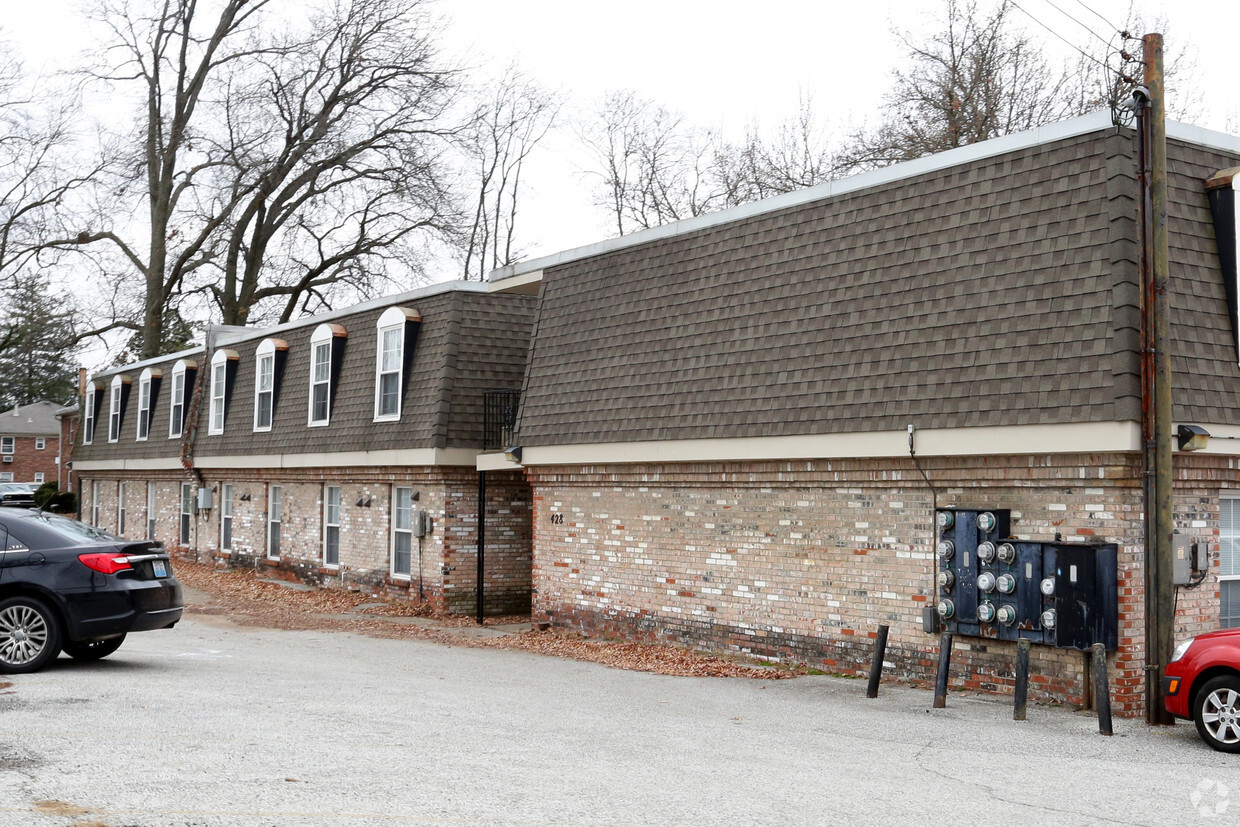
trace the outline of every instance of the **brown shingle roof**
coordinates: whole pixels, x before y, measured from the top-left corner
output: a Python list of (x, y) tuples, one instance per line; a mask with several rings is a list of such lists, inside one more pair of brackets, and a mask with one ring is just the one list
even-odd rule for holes
[[(1012, 151), (821, 200), (636, 244), (547, 268), (522, 402), (520, 441), (529, 446), (625, 441), (816, 434), (899, 429), (911, 422), (922, 428), (1132, 420), (1140, 418), (1134, 149), (1129, 135), (1106, 130)], [(1203, 171), (1222, 156), (1176, 146), (1173, 191), (1178, 250), (1196, 286), (1218, 278), (1217, 259), (1205, 245)], [(1216, 318), (1199, 318), (1172, 328), (1180, 343), (1203, 337), (1216, 350), (1225, 343)], [(1226, 375), (1231, 393), (1210, 392), (1210, 405), (1236, 405), (1240, 377), (1211, 350), (1209, 371)]]

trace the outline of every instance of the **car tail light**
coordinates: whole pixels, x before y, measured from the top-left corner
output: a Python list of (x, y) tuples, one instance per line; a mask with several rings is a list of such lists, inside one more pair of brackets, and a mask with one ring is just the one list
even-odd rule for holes
[(126, 555), (114, 553), (93, 553), (81, 554), (78, 558), (81, 563), (91, 569), (106, 574), (113, 574), (119, 571), (133, 569)]

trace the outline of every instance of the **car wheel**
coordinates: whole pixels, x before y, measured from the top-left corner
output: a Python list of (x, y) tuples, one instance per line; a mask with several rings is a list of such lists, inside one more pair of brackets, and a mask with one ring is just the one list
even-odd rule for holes
[(62, 646), (62, 651), (74, 659), (84, 661), (92, 661), (104, 658), (116, 651), (126, 639), (124, 634), (117, 637), (94, 641), (66, 641)]
[(1208, 745), (1216, 750), (1233, 753), (1240, 752), (1240, 676), (1224, 675), (1209, 680), (1200, 690), (1194, 703), (1193, 718), (1200, 736)]
[(0, 672), (9, 674), (36, 672), (59, 655), (61, 634), (59, 620), (53, 611), (43, 602), (33, 597), (19, 596), (0, 601)]

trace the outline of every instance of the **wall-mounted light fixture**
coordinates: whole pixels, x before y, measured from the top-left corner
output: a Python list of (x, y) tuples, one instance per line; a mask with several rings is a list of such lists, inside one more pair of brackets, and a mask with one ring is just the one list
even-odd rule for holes
[(504, 455), (505, 459), (511, 462), (520, 463), (522, 458), (522, 448), (519, 446), (515, 446), (504, 449)]
[(359, 496), (356, 501), (355, 505), (359, 507), (363, 507), (370, 508), (373, 499), (369, 496)]
[(251, 495), (248, 491), (239, 496), (239, 500), (247, 502), (251, 500)]
[(1177, 430), (1178, 450), (1183, 451), (1193, 451), (1202, 449), (1207, 446), (1210, 435), (1202, 426), (1181, 424)]

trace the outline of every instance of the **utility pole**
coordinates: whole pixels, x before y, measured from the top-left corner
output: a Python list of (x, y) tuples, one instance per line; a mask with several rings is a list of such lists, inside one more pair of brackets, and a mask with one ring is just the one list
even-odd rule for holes
[(1174, 517), (1172, 502), (1173, 475), (1172, 458), (1172, 412), (1170, 387), (1167, 204), (1167, 172), (1163, 62), (1163, 37), (1158, 33), (1143, 36), (1144, 79), (1149, 102), (1142, 126), (1143, 168), (1147, 168), (1145, 203), (1144, 252), (1146, 286), (1147, 371), (1153, 372), (1145, 385), (1152, 393), (1145, 406), (1146, 414), (1152, 421), (1146, 471), (1152, 478), (1152, 485), (1147, 485), (1147, 523), (1145, 576), (1146, 644), (1146, 719), (1150, 724), (1169, 724), (1173, 722), (1163, 705), (1162, 675), (1174, 648), (1174, 596), (1172, 582)]

